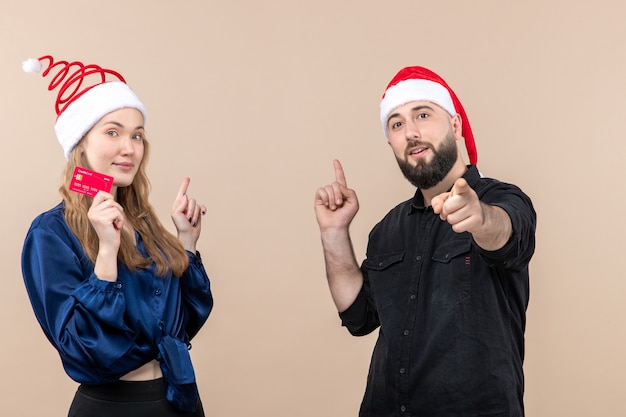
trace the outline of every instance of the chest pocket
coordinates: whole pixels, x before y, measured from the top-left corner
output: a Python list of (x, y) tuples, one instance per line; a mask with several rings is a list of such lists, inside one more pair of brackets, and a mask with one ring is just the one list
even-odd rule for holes
[(380, 271), (384, 270), (397, 263), (402, 261), (404, 257), (404, 251), (396, 251), (381, 255), (368, 258), (364, 260), (364, 266), (368, 269), (376, 271)]
[(433, 266), (431, 286), (431, 299), (433, 307), (450, 308), (467, 301), (471, 296), (471, 241), (468, 237), (463, 239), (455, 239), (444, 243), (435, 250), (432, 256)]
[(370, 293), (376, 304), (380, 313), (380, 309), (393, 304), (394, 300), (393, 298), (397, 293), (402, 271), (401, 265), (405, 255), (404, 251), (400, 250), (366, 258), (363, 263), (363, 268), (367, 276), (368, 283), (370, 287)]

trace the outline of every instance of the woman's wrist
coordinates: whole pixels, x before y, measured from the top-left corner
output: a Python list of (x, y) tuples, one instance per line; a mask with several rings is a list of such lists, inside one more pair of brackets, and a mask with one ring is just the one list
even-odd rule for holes
[(118, 272), (117, 265), (117, 251), (109, 250), (105, 247), (100, 247), (99, 250), (94, 267), (94, 273), (99, 279), (108, 281), (113, 282), (117, 281)]
[(187, 238), (179, 235), (178, 238), (181, 243), (182, 244), (184, 249), (192, 253), (196, 253), (196, 239), (191, 238)]

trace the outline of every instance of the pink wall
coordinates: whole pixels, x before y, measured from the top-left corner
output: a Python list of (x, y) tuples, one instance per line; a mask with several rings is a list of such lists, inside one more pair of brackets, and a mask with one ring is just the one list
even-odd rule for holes
[(73, 1), (4, 2), (1, 15), (0, 110), (4, 148), (0, 172), (5, 192), (2, 206), (0, 252), (5, 275), (0, 297), (0, 323), (4, 340), (0, 347), (0, 416), (65, 416), (76, 386), (62, 371), (60, 361), (35, 321), (22, 282), (19, 258), (24, 234), (35, 215), (57, 203), (60, 177), (65, 161), (53, 132), (53, 96), (43, 79), (22, 73), (21, 60), (46, 54), (113, 67), (123, 73), (148, 108), (148, 128), (153, 150), (149, 168), (153, 187), (152, 200), (167, 225), (172, 202), (183, 175), (192, 177), (190, 191), (209, 206), (199, 247), (213, 281), (216, 308), (191, 350), (207, 416), (356, 416), (375, 335), (353, 339), (341, 327), (326, 286), (321, 248), (312, 206), (315, 189), (333, 179), (332, 158), (342, 160), (350, 186), (356, 190), (362, 207), (351, 229), (358, 258), (363, 258), (368, 230), (393, 206), (412, 194), (384, 140), (378, 120), (379, 99), (388, 80), (404, 65), (425, 65), (440, 73), (454, 88), (468, 112), (478, 145), (481, 172), (520, 185), (534, 200), (538, 214), (537, 251), (531, 266), (532, 291), (527, 323), (526, 402), (528, 417), (626, 416), (623, 376), (626, 372), (624, 237), (626, 231), (623, 165), (626, 148), (622, 127), (626, 105), (625, 11), (623, 1), (525, 1), (372, 2), (319, 0), (302, 5), (293, 1), (137, 1), (79, 2)]

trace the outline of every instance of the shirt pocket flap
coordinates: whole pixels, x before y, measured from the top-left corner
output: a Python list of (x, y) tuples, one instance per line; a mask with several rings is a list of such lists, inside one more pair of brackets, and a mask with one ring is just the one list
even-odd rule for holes
[(395, 251), (365, 259), (363, 264), (367, 269), (380, 271), (386, 269), (392, 265), (402, 261), (404, 257), (405, 251)]
[(445, 243), (441, 246), (436, 249), (432, 257), (433, 261), (444, 263), (448, 263), (453, 259), (458, 256), (469, 252), (471, 248), (471, 239), (456, 239)]

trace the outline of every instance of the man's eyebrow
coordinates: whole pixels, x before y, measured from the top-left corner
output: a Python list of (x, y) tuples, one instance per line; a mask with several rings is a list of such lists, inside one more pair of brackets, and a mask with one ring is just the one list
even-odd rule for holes
[(428, 104), (421, 104), (416, 106), (411, 109), (413, 111), (418, 111), (424, 109), (435, 110), (433, 109), (435, 108)]
[(393, 113), (392, 115), (391, 113), (387, 119), (387, 123), (389, 123), (389, 122), (392, 118), (400, 116), (399, 115), (399, 113)]
[[(420, 104), (418, 105), (417, 105), (411, 109), (412, 112), (419, 111), (423, 109), (425, 109), (434, 110), (434, 109), (431, 105), (427, 104)], [(392, 118), (401, 116), (400, 115), (400, 114), (396, 112), (389, 115), (387, 122), (388, 123)]]

